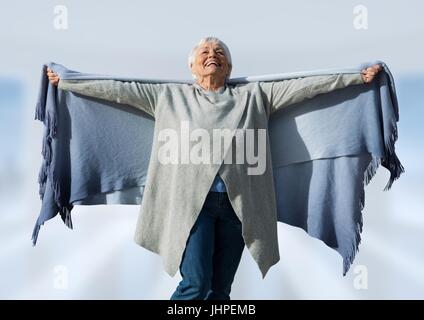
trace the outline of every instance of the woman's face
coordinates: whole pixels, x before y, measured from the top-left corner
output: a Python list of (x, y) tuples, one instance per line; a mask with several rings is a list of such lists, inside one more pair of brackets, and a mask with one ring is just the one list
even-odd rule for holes
[(230, 71), (230, 67), (224, 50), (218, 43), (212, 42), (206, 42), (197, 48), (194, 61), (191, 67), (192, 69), (192, 73), (199, 77), (211, 75), (225, 79)]

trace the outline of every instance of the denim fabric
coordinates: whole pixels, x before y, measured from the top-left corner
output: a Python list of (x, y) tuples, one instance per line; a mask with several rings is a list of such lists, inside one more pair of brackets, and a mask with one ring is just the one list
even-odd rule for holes
[(172, 296), (170, 300), (230, 300), (230, 296), (231, 286), (242, 255), (245, 244), (242, 235), (242, 226), (231, 205), (227, 193), (223, 192), (209, 192), (199, 216), (190, 233), (183, 256), (180, 268), (182, 279)]
[(215, 192), (227, 192), (225, 184), (221, 177), (220, 177), (218, 173), (215, 177), (215, 178), (210, 189), (210, 191)]

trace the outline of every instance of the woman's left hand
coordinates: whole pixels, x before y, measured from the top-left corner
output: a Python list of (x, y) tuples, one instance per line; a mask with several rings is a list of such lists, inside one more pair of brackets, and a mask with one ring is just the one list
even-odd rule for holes
[(379, 64), (377, 64), (375, 65), (362, 70), (361, 72), (362, 78), (365, 83), (371, 83), (377, 73), (382, 70), (382, 66)]

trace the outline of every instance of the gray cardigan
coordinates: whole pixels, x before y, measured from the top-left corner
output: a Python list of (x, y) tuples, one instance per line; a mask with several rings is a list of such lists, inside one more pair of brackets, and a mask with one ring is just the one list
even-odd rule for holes
[[(203, 128), (213, 136), (212, 129), (267, 129), (269, 116), (276, 111), (319, 94), (363, 82), (361, 74), (335, 74), (269, 82), (254, 82), (234, 85), (228, 84), (219, 92), (205, 92), (198, 84), (125, 82), (114, 80), (60, 80), (59, 89), (72, 91), (84, 95), (130, 105), (142, 110), (155, 118), (154, 139), (145, 188), (134, 239), (137, 244), (163, 257), (165, 270), (172, 276), (177, 273), (189, 234), (203, 205), (206, 196), (217, 173), (221, 176), (224, 182), (232, 205), (242, 224), (242, 233), (246, 245), (259, 267), (264, 278), (271, 266), (279, 262), (276, 203), (268, 134), (266, 136), (266, 168), (262, 175), (247, 175), (249, 166), (246, 162), (239, 164), (222, 162), (227, 151), (237, 154), (235, 139), (219, 156), (219, 161), (213, 161), (209, 163), (163, 164), (158, 158), (163, 142), (159, 141), (158, 136), (169, 128), (180, 132), (183, 124), (188, 124), (190, 130)], [(191, 151), (196, 142), (191, 141), (189, 146)]]

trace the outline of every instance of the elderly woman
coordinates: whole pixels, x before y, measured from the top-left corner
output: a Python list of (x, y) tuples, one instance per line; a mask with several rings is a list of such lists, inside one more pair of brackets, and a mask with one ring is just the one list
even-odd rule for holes
[[(181, 153), (176, 161), (160, 161), (163, 156), (163, 142), (169, 129), (179, 132), (191, 128), (212, 135), (215, 129), (263, 130), (267, 132), (269, 115), (286, 107), (314, 96), (351, 85), (369, 83), (382, 68), (379, 64), (355, 74), (335, 74), (269, 82), (255, 82), (233, 85), (227, 83), (232, 67), (231, 55), (226, 45), (216, 37), (208, 37), (201, 40), (192, 50), (189, 57), (189, 66), (195, 79), (194, 84), (168, 83), (151, 83), (110, 80), (61, 80), (51, 69), (47, 71), (50, 82), (62, 89), (89, 96), (134, 106), (152, 116), (155, 121), (154, 138), (146, 183), (135, 234), (135, 243), (163, 256), (165, 270), (172, 276), (180, 269), (182, 279), (170, 299), (230, 299), (231, 286), (245, 246), (249, 249), (264, 277), (271, 266), (279, 261), (276, 204), (268, 135), (264, 141), (248, 141), (247, 150), (265, 150), (263, 155), (266, 165), (260, 173), (252, 174), (246, 161), (233, 163), (226, 161), (228, 154), (235, 150), (240, 140), (238, 136), (233, 136), (225, 149), (213, 150), (210, 155), (215, 160), (208, 162), (190, 161), (195, 141), (181, 142)], [(176, 142), (168, 142), (168, 146), (173, 147)]]

